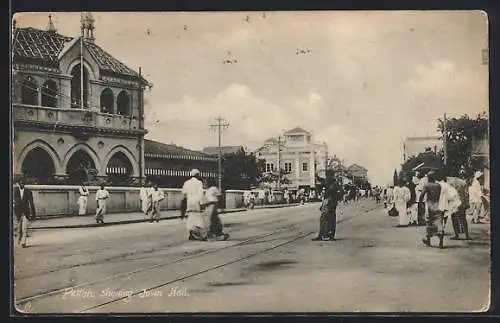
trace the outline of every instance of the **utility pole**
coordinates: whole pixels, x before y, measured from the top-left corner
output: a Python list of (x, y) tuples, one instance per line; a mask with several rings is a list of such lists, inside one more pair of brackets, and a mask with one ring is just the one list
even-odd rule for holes
[(224, 119), (219, 116), (215, 119), (218, 123), (210, 125), (211, 128), (216, 130), (218, 133), (218, 188), (221, 193), (222, 191), (222, 157), (221, 136), (221, 128), (226, 129), (229, 127), (229, 123), (225, 122), (225, 119)]
[(443, 142), (444, 160), (444, 164), (445, 168), (447, 164), (447, 128), (446, 123), (447, 125), (447, 120), (446, 113), (444, 113), (443, 128)]

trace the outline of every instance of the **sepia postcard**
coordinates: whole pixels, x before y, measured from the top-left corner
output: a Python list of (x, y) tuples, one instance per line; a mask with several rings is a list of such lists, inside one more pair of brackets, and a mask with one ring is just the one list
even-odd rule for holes
[(351, 313), (356, 312), (484, 312), (490, 309), (490, 229), (489, 58), (487, 13), (480, 11), (254, 11), (250, 12), (60, 12), (16, 13), (12, 20), (12, 198), (11, 231), (13, 308), (19, 314), (301, 312)]

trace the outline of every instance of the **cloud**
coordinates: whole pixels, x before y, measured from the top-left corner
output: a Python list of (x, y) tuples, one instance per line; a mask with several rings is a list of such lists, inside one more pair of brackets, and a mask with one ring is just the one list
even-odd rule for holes
[[(199, 99), (186, 95), (180, 101), (161, 104), (152, 100), (151, 109), (145, 125), (151, 129), (149, 137), (160, 140), (173, 141), (198, 149), (215, 144), (214, 138), (207, 136), (209, 125), (215, 122), (216, 117), (221, 116), (231, 125), (224, 133), (224, 144), (231, 145), (247, 144), (253, 148), (257, 148), (264, 140), (271, 136), (275, 136), (285, 129), (296, 125), (297, 119), (295, 115), (288, 110), (286, 106), (282, 106), (264, 98), (256, 96), (247, 86), (241, 84), (233, 83), (224, 90), (213, 97), (204, 99)], [(193, 132), (181, 130), (182, 124), (189, 127)], [(198, 136), (195, 131), (202, 133)]]

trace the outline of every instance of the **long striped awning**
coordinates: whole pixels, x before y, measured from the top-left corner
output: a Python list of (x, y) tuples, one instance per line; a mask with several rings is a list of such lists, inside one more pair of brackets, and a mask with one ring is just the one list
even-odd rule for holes
[[(146, 168), (145, 171), (146, 175), (153, 176), (165, 176), (184, 177), (188, 177), (190, 172), (190, 170), (184, 170), (164, 169), (160, 169)], [(201, 176), (203, 177), (216, 178), (219, 174), (216, 172), (205, 171), (201, 171)]]
[(169, 154), (149, 153), (145, 153), (145, 157), (161, 159), (173, 159), (194, 160), (213, 161), (217, 161), (218, 159), (214, 157), (205, 156), (187, 155), (181, 154), (183, 155)]
[(113, 175), (126, 175), (130, 173), (127, 169), (128, 168), (122, 167), (107, 167), (106, 170), (106, 174)]

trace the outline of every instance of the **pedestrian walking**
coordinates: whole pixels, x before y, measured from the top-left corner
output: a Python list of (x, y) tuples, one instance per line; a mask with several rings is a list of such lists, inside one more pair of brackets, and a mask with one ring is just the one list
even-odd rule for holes
[(78, 215), (82, 216), (86, 215), (87, 211), (88, 198), (89, 194), (88, 188), (86, 186), (84, 181), (82, 180), (81, 184), (79, 188), (79, 193), (80, 195), (77, 201), (78, 206), (79, 208)]
[(419, 173), (418, 178), (419, 176), (419, 182), (415, 189), (418, 196), (417, 201), (418, 201), (417, 206), (417, 221), (418, 225), (425, 225), (426, 223), (426, 219), (428, 214), (428, 210), (426, 202), (426, 198), (425, 196), (422, 202), (420, 201), (420, 197), (423, 191), (423, 187), (428, 183), (428, 179), (427, 174), (422, 172), (423, 173)]
[(394, 197), (393, 193), (394, 191), (394, 186), (392, 185), (390, 185), (386, 190), (384, 206), (384, 208), (392, 209), (394, 205), (393, 201)]
[(244, 204), (247, 209), (253, 209), (255, 205), (255, 199), (253, 193), (250, 191), (245, 191), (244, 194)]
[(187, 198), (185, 197), (183, 197), (180, 204), (180, 216), (181, 220), (185, 219), (186, 217), (187, 202)]
[(266, 195), (264, 190), (260, 190), (258, 193), (259, 205), (264, 205), (265, 203), (265, 197)]
[(472, 213), (472, 223), (481, 223), (480, 220), (481, 213), (483, 200), (482, 199), (483, 194), (481, 185), (479, 181), (483, 176), (480, 171), (475, 171), (474, 177), (470, 186), (468, 190), (469, 192), (470, 205)]
[(152, 204), (151, 211), (151, 215), (150, 222), (152, 223), (156, 221), (158, 223), (160, 219), (161, 213), (161, 208), (160, 210), (161, 205), (161, 201), (165, 198), (163, 191), (158, 189), (158, 185), (156, 184), (155, 184), (152, 191), (151, 192), (151, 206)]
[(412, 225), (417, 225), (418, 223), (418, 201), (417, 192), (416, 188), (419, 183), (418, 172), (415, 172), (414, 176), (412, 177), (411, 181), (408, 182), (408, 188), (410, 189), (411, 197), (409, 202), (408, 203), (408, 210), (409, 224)]
[(151, 207), (152, 202), (150, 196), (150, 191), (149, 186), (147, 186), (143, 184), (140, 189), (139, 196), (141, 203), (141, 209), (145, 216), (148, 216), (149, 211)]
[(183, 194), (186, 199), (186, 213), (187, 217), (186, 226), (189, 240), (197, 240), (206, 241), (207, 239), (208, 223), (202, 211), (202, 206), (204, 203), (205, 196), (204, 195), (203, 184), (200, 178), (200, 173), (198, 169), (193, 169), (190, 173), (190, 178), (183, 184), (182, 191)]
[(291, 201), (289, 200), (291, 199), (290, 192), (289, 193), (288, 189), (285, 189), (284, 193), (282, 194), (284, 194), (284, 198), (287, 205), (290, 204)]
[(17, 234), (18, 242), (23, 248), (27, 248), (27, 243), (28, 231), (30, 222), (36, 220), (36, 211), (34, 203), (32, 191), (25, 187), (25, 182), (22, 178), (18, 183), (17, 187), (14, 188), (13, 196), (14, 198), (14, 212), (15, 216), (14, 220), (15, 236)]
[(441, 191), (439, 203), (439, 209), (444, 212), (443, 231), (446, 226), (447, 222), (451, 215), (457, 212), (458, 208), (461, 204), (460, 198), (458, 192), (454, 187), (447, 183), (447, 179), (444, 175), (438, 182), (441, 186)]
[(408, 226), (409, 222), (408, 213), (407, 203), (410, 201), (411, 195), (409, 188), (404, 185), (402, 180), (399, 180), (396, 187), (394, 187), (393, 194), (394, 203), (395, 207), (398, 212), (399, 216), (399, 223), (398, 227), (404, 227)]
[(467, 182), (464, 180), (457, 177), (447, 177), (447, 183), (455, 188), (458, 193), (461, 202), (456, 212), (451, 215), (451, 219), (454, 231), (454, 235), (450, 240), (458, 240), (460, 234), (464, 234), (466, 240), (470, 240), (468, 225), (466, 215), (466, 211), (469, 207), (469, 202)]
[(427, 214), (426, 225), (426, 235), (422, 242), (427, 246), (431, 246), (431, 238), (436, 235), (439, 239), (439, 248), (443, 248), (444, 230), (444, 212), (439, 207), (439, 202), (441, 194), (441, 185), (436, 182), (436, 174), (434, 171), (430, 171), (427, 175), (428, 183), (423, 188), (419, 201), (422, 202), (426, 197)]
[(208, 188), (205, 194), (205, 210), (209, 223), (208, 238), (216, 240), (226, 240), (229, 238), (229, 234), (223, 232), (223, 226), (218, 214), (218, 209), (219, 201), (221, 194), (218, 189), (216, 185), (216, 181), (213, 179), (209, 179), (207, 185), (208, 183)]
[(321, 214), (320, 221), (320, 226), (318, 236), (312, 239), (312, 241), (335, 241), (336, 225), (336, 210), (338, 203), (342, 196), (340, 188), (336, 182), (333, 176), (330, 175), (326, 181), (326, 185), (327, 185), (322, 203), (320, 209)]
[(109, 192), (103, 187), (105, 186), (101, 184), (100, 189), (97, 190), (96, 195), (96, 201), (97, 205), (96, 214), (96, 223), (100, 223), (104, 224), (104, 216), (106, 212), (106, 201), (110, 196)]

